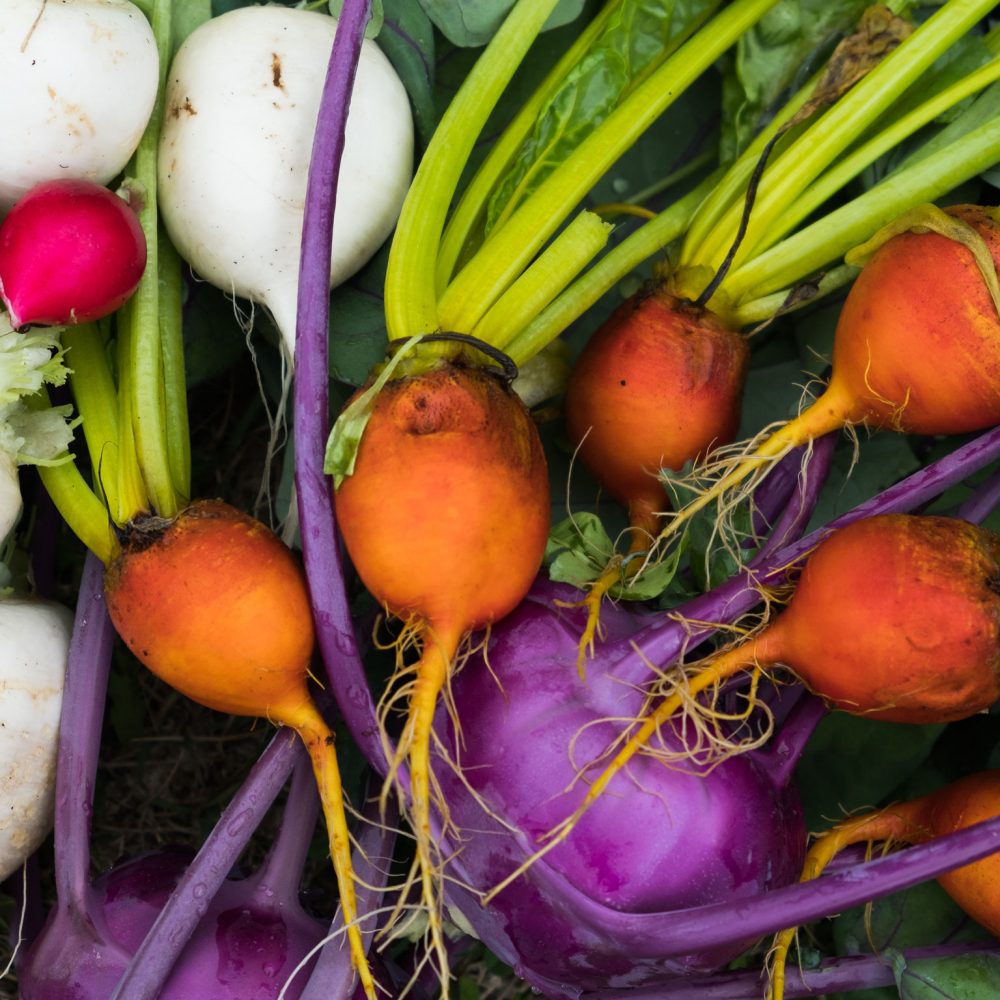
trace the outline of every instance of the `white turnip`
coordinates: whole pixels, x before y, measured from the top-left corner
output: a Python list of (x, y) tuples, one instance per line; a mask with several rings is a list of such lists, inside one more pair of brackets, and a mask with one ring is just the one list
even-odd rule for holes
[(0, 128), (6, 153), (0, 165), (0, 216), (36, 183), (56, 178), (85, 178), (106, 185), (125, 167), (136, 147), (152, 112), (158, 81), (158, 57), (151, 27), (138, 8), (125, 0), (4, 0), (0, 29), (0, 92), (8, 96), (0, 103)]
[(8, 597), (0, 600), (0, 803), (0, 879), (14, 872), (44, 839), (52, 823), (58, 727), (72, 622), (70, 612), (57, 604), (38, 600)]
[[(301, 235), (309, 157), (336, 21), (327, 15), (274, 6), (241, 8), (208, 21), (189, 36), (176, 55), (168, 75), (164, 123), (159, 154), (159, 192), (161, 211), (174, 244), (196, 272), (219, 288), (267, 306), (292, 353)], [(372, 41), (363, 44), (353, 95), (338, 189), (338, 210), (331, 265), (331, 286), (344, 281), (370, 258), (392, 230), (411, 176), (413, 151), (412, 120), (407, 94), (387, 59)]]

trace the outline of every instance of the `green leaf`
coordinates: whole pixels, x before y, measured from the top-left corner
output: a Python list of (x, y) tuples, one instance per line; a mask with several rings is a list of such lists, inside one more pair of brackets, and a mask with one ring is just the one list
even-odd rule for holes
[(620, 5), (584, 57), (568, 74), (541, 110), (533, 128), (508, 172), (498, 183), (488, 204), (486, 230), (490, 231), (501, 217), (508, 214), (537, 188), (566, 158), (672, 50), (671, 41), (711, 6), (710, 0), (690, 0), (686, 4), (673, 0), (635, 0)]
[(984, 939), (988, 934), (969, 918), (936, 881), (930, 881), (873, 902), (870, 908), (858, 907), (847, 911), (834, 921), (833, 932), (838, 953), (848, 956), (883, 952), (889, 949), (904, 949), (932, 946), (944, 941), (954, 943)]
[(729, 163), (746, 147), (784, 98), (799, 89), (818, 68), (840, 40), (854, 28), (861, 14), (868, 5), (868, 0), (848, 0), (834, 5), (826, 0), (782, 0), (740, 39), (724, 83), (722, 160)]
[[(463, 47), (483, 46), (490, 40), (515, 0), (419, 0), (420, 5), (434, 24), (451, 43)], [(561, 0), (546, 23), (544, 30), (564, 25), (576, 19), (584, 7), (586, 0)]]
[(562, 521), (552, 529), (546, 546), (544, 560), (549, 569), (550, 578), (558, 582), (568, 583), (583, 590), (598, 577), (614, 552), (614, 546), (597, 515), (584, 512)]
[(797, 769), (797, 775), (808, 827), (812, 829), (824, 829), (843, 816), (844, 812), (877, 806), (924, 762), (943, 729), (943, 725), (903, 725), (833, 712), (822, 721), (810, 740)]
[(435, 69), (435, 46), (433, 26), (425, 11), (412, 0), (383, 0), (384, 20), (378, 39), (378, 44), (392, 64), (409, 95), (420, 142), (426, 146), (437, 122), (433, 96)]
[[(365, 38), (374, 39), (379, 35), (383, 28), (384, 12), (383, 0), (371, 0), (370, 16), (365, 29)], [(343, 5), (343, 0), (329, 0), (329, 11), (332, 16), (339, 18)]]
[[(629, 578), (626, 584), (611, 588), (610, 593), (613, 598), (631, 600), (652, 600), (664, 594), (673, 582), (688, 546), (689, 533), (685, 533), (677, 544), (673, 546), (666, 556), (648, 567), (638, 576)], [(644, 557), (641, 553), (630, 557), (641, 561)]]
[(971, 954), (966, 956), (934, 960), (918, 960), (903, 964), (896, 968), (896, 974), (900, 1000), (993, 1000), (1000, 995), (1000, 957), (995, 954)]

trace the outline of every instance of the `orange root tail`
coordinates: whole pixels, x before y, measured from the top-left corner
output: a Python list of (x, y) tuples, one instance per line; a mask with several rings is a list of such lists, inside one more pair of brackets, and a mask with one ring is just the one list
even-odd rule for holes
[(376, 1000), (376, 986), (368, 964), (358, 918), (354, 876), (351, 858), (351, 846), (345, 811), (342, 784), (334, 748), (334, 735), (313, 706), (309, 705), (295, 713), (295, 717), (286, 721), (296, 729), (308, 750), (312, 762), (328, 832), (331, 859), (336, 877), (344, 921), (352, 960), (367, 998)]
[[(892, 806), (880, 811), (846, 819), (819, 837), (807, 853), (800, 881), (805, 882), (818, 877), (841, 850), (855, 843), (893, 840), (911, 842), (921, 838), (920, 810), (922, 799)], [(793, 927), (776, 934), (770, 955), (770, 980), (766, 1000), (783, 1000), (787, 957), (798, 928)]]

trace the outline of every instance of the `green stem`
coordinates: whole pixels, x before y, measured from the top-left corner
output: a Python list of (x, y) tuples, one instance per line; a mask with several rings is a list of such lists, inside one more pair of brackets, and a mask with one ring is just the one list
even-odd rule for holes
[(730, 274), (725, 284), (728, 296), (737, 304), (750, 298), (755, 299), (794, 285), (863, 242), (907, 208), (934, 200), (1000, 161), (1000, 119), (993, 119), (943, 149), (888, 177), (874, 188), (780, 243)]
[(129, 363), (134, 354), (131, 346), (135, 323), (128, 317), (134, 303), (132, 299), (122, 307), (118, 315), (117, 362), (118, 372), (118, 476), (116, 490), (119, 504), (108, 509), (115, 524), (123, 525), (131, 521), (139, 514), (150, 511), (150, 504), (145, 482), (139, 463), (135, 435), (133, 380)]
[(584, 211), (577, 216), (550, 244), (487, 313), (471, 333), (479, 339), (502, 348), (527, 326), (606, 245), (613, 227), (592, 212)]
[[(38, 465), (37, 471), (46, 490), (61, 515), (75, 535), (106, 565), (117, 555), (118, 548), (106, 506), (89, 487), (73, 461), (55, 465)], [(33, 410), (44, 410), (52, 404), (45, 390), (25, 398), (26, 405)]]
[(859, 272), (860, 268), (845, 264), (824, 273), (815, 283), (815, 292), (812, 296), (799, 298), (786, 308), (785, 304), (793, 289), (787, 288), (741, 304), (729, 314), (728, 318), (735, 327), (743, 327), (759, 324), (770, 320), (780, 313), (791, 312), (811, 304), (831, 293), (852, 282)]
[[(759, 133), (730, 167), (699, 208), (685, 236), (678, 260), (678, 267), (698, 266), (704, 263), (703, 247), (711, 239), (711, 235), (728, 209), (737, 204), (742, 206), (748, 182), (765, 147), (775, 135), (804, 105), (824, 72), (820, 69), (782, 108), (772, 121)], [(794, 141), (795, 131), (791, 130), (780, 142), (787, 143)], [(783, 148), (779, 142), (776, 152)]]
[(656, 217), (643, 225), (604, 257), (561, 294), (506, 346), (506, 351), (518, 365), (522, 364), (539, 352), (626, 275), (650, 257), (663, 251), (665, 247), (683, 233), (694, 211), (719, 178), (717, 173), (704, 180), (701, 184)]
[(71, 370), (70, 383), (77, 411), (81, 419), (92, 468), (95, 494), (105, 498), (108, 509), (117, 510), (121, 504), (117, 491), (119, 483), (119, 435), (117, 399), (113, 375), (109, 361), (107, 341), (96, 324), (86, 324), (66, 328), (62, 336)]
[(163, 369), (164, 407), (167, 437), (167, 446), (171, 480), (176, 493), (182, 501), (191, 499), (191, 456), (184, 358), (182, 301), (183, 292), (182, 261), (162, 227), (159, 234), (160, 328)]
[(496, 102), (556, 4), (556, 0), (519, 0), (474, 66), (444, 114), (426, 150), (405, 200), (391, 248), (385, 286), (386, 321), (390, 340), (438, 330), (436, 263), (447, 211), (472, 147)]
[[(688, 230), (678, 259), (680, 267), (707, 265), (711, 258), (705, 254), (704, 247), (712, 238), (712, 234), (726, 210), (735, 205), (742, 205), (748, 182), (764, 149), (778, 131), (797, 113), (810, 97), (824, 74), (825, 68), (821, 67), (785, 104), (771, 122), (755, 136), (753, 140), (730, 167), (724, 177), (699, 209)], [(780, 141), (773, 153), (780, 154), (807, 125), (804, 121), (797, 130), (793, 130)], [(897, 15), (906, 5), (906, 0), (891, 0), (885, 5)]]
[(442, 292), (452, 275), (465, 247), (483, 218), (488, 200), (495, 186), (519, 151), (534, 125), (540, 111), (571, 69), (582, 59), (611, 16), (625, 0), (610, 0), (558, 62), (504, 130), (464, 191), (445, 229), (439, 249), (437, 265), (437, 290)]
[(439, 304), (439, 318), (443, 328), (463, 332), (473, 329), (481, 317), (522, 271), (592, 186), (617, 159), (686, 88), (772, 6), (777, 0), (736, 0), (660, 66), (658, 70), (631, 93), (570, 155), (556, 172), (549, 176), (520, 207), (501, 230), (497, 231), (448, 286)]
[(131, 411), (134, 424), (136, 455), (154, 511), (167, 518), (177, 513), (178, 504), (170, 467), (164, 386), (164, 372), (160, 333), (158, 226), (157, 201), (157, 147), (163, 112), (164, 84), (171, 43), (171, 0), (155, 0), (152, 21), (160, 63), (160, 82), (153, 112), (133, 160), (134, 174), (143, 203), (139, 216), (147, 246), (147, 266), (139, 286), (131, 300), (127, 316), (132, 326), (130, 339), (132, 350), (127, 362), (131, 375)]
[[(905, 40), (789, 146), (764, 174), (744, 239), (735, 259), (737, 265), (774, 242), (772, 231), (779, 223), (785, 211), (837, 156), (848, 147), (901, 96), (904, 91), (924, 74), (933, 62), (993, 7), (991, 0), (950, 0)], [(742, 216), (743, 206), (738, 204), (730, 208), (702, 249), (701, 260), (716, 269), (727, 253)]]
[(875, 160), (956, 104), (1000, 79), (1000, 59), (995, 59), (925, 102), (898, 120), (837, 164), (804, 192), (802, 196), (786, 210), (778, 225), (773, 227), (769, 236), (776, 241), (792, 230)]

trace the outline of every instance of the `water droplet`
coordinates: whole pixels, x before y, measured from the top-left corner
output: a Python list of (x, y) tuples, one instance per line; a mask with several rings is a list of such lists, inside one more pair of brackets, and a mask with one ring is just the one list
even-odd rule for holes
[(192, 888), (192, 893), (195, 899), (203, 899), (207, 893), (207, 886), (203, 883), (196, 883)]
[(238, 835), (252, 818), (250, 809), (247, 809), (230, 821), (226, 828), (228, 834), (234, 837)]
[(362, 708), (366, 706), (369, 702), (369, 692), (359, 685), (352, 684), (348, 686), (346, 693), (350, 702), (357, 707)]
[(618, 194), (624, 194), (629, 188), (629, 182), (624, 178), (615, 178), (612, 183), (613, 190)]

